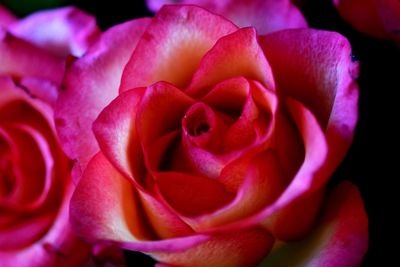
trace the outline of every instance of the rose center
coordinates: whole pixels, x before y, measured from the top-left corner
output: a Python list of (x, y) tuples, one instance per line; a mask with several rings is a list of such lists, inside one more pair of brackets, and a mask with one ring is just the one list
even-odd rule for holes
[(210, 127), (207, 122), (203, 121), (199, 121), (201, 122), (197, 122), (197, 123), (193, 128), (192, 127), (188, 133), (192, 136), (197, 137), (195, 136), (200, 136), (204, 133), (208, 132), (210, 128)]
[(201, 103), (197, 103), (197, 104), (191, 107), (188, 111), (183, 120), (183, 125), (184, 129), (188, 135), (194, 138), (199, 137), (209, 132), (212, 128), (213, 119), (211, 114), (212, 112), (209, 107)]

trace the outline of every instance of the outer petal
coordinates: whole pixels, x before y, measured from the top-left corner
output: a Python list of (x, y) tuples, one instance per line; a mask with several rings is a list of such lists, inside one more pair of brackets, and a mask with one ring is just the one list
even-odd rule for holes
[(135, 241), (149, 236), (149, 231), (140, 220), (141, 213), (136, 202), (133, 189), (128, 180), (123, 177), (114, 169), (103, 155), (99, 152), (91, 161), (82, 176), (72, 197), (70, 210), (72, 223), (76, 232), (89, 240), (99, 240), (110, 239), (120, 241)]
[(78, 57), (82, 56), (89, 46), (100, 33), (96, 23), (95, 18), (76, 8), (72, 7), (66, 7), (57, 9), (37, 12), (25, 18), (18, 21), (10, 26), (8, 30), (16, 36), (26, 40), (52, 52), (57, 55), (64, 56), (71, 54)]
[(55, 109), (55, 114), (56, 124), (60, 139), (64, 149), (69, 156), (74, 159), (78, 159), (81, 165), (76, 168), (80, 169), (83, 168), (91, 157), (95, 154), (98, 149), (97, 144), (92, 132), (91, 125), (103, 108), (113, 99), (118, 95), (118, 89), (123, 68), (128, 60), (139, 38), (148, 22), (147, 18), (129, 22), (112, 28), (102, 35), (98, 42), (89, 50), (85, 56), (75, 62), (71, 67), (66, 75), (65, 82), (65, 90), (61, 92), (60, 96)]
[(206, 11), (202, 8), (191, 6), (166, 6), (158, 12), (143, 35), (136, 49), (126, 67), (122, 78), (120, 91), (125, 91), (132, 88), (148, 86), (159, 81), (166, 81), (182, 88), (188, 84), (194, 71), (198, 65), (205, 52), (209, 50), (219, 38), (227, 34), (231, 33), (237, 29), (230, 21)]
[(290, 0), (282, 0), (278, 1), (274, 0), (221, 0), (219, 1), (207, 0), (147, 0), (147, 4), (151, 11), (156, 11), (164, 4), (182, 3), (183, 4), (193, 4), (198, 5), (229, 18), (236, 24), (241, 27), (253, 26), (258, 30), (259, 34), (264, 34), (290, 28), (300, 28), (307, 27), (307, 22), (297, 7), (292, 4)]
[(272, 67), (279, 91), (285, 96), (295, 97), (307, 106), (317, 118), (322, 128), (326, 134), (329, 146), (329, 159), (326, 165), (327, 172), (334, 170), (344, 157), (351, 143), (358, 115), (358, 89), (355, 79), (358, 74), (358, 64), (351, 61), (351, 47), (347, 40), (337, 33), (315, 30), (289, 30), (267, 35), (261, 38), (261, 43), (265, 53)]
[[(189, 248), (196, 244), (208, 240), (210, 236), (202, 235), (195, 235), (181, 238), (177, 238), (158, 241), (144, 241), (153, 239), (156, 237), (149, 223), (135, 191), (129, 181), (116, 170), (113, 167), (103, 155), (99, 153), (92, 159), (79, 182), (72, 198), (70, 208), (71, 220), (76, 232), (90, 240), (95, 241), (106, 241), (111, 244), (116, 244), (122, 248), (133, 250), (139, 250), (145, 252), (155, 251), (174, 252)], [(168, 220), (168, 214), (157, 214), (165, 219), (158, 223), (166, 224)], [(146, 199), (147, 194), (141, 194), (145, 201), (152, 201), (152, 199)], [(155, 203), (149, 203), (150, 206)], [(158, 211), (163, 212), (160, 208)]]
[(17, 17), (13, 15), (10, 11), (5, 8), (4, 6), (0, 5), (0, 28), (2, 27), (5, 29), (7, 29), (9, 25), (10, 25), (16, 21), (17, 21)]
[(288, 243), (279, 247), (268, 256), (259, 267), (283, 267), (289, 266), (298, 267), (302, 266), (325, 267), (355, 267), (359, 265), (367, 249), (368, 239), (368, 221), (359, 192), (355, 186), (348, 182), (342, 182), (330, 195), (326, 205), (324, 215), (320, 223), (307, 239), (299, 242)]

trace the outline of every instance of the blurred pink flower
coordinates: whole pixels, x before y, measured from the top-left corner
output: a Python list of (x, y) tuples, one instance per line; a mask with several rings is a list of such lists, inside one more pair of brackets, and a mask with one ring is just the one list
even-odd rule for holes
[(373, 37), (391, 40), (400, 45), (400, 0), (333, 0), (334, 3), (343, 19), (352, 25), (357, 30)]
[(60, 149), (53, 122), (53, 105), (58, 95), (64, 73), (68, 55), (81, 56), (99, 33), (94, 18), (79, 10), (71, 7), (35, 13), (26, 18), (19, 20), (0, 5), (0, 186), (0, 267), (77, 266), (87, 263), (92, 248), (75, 235), (69, 223), (69, 203), (74, 187), (70, 176), (71, 162)]

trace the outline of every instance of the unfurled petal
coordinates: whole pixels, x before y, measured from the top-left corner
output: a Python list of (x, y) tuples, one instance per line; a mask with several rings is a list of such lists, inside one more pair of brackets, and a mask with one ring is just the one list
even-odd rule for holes
[(86, 55), (74, 63), (70, 68), (65, 79), (65, 88), (61, 93), (55, 109), (55, 119), (57, 128), (61, 142), (66, 153), (73, 159), (78, 159), (79, 163), (78, 172), (82, 170), (89, 160), (98, 150), (98, 146), (92, 131), (92, 124), (102, 109), (118, 95), (118, 88), (122, 71), (132, 52), (140, 36), (148, 23), (148, 19), (141, 19), (125, 23), (114, 27), (105, 32), (94, 46), (88, 51)]
[[(143, 242), (146, 240), (151, 240), (157, 237), (156, 235), (168, 235), (172, 238), (171, 233), (177, 234), (178, 232), (187, 234), (191, 233), (187, 225), (186, 228), (183, 223), (179, 223), (179, 219), (148, 193), (134, 189), (131, 183), (116, 170), (100, 152), (91, 160), (78, 185), (71, 202), (71, 219), (75, 230), (81, 235), (90, 240), (103, 240), (121, 243), (123, 247), (134, 249), (134, 247), (142, 247), (150, 249), (155, 249), (159, 246), (174, 248), (171, 244), (175, 240)], [(197, 242), (203, 240), (207, 237), (195, 236), (191, 236), (187, 242)], [(179, 245), (174, 249), (180, 249)], [(181, 244), (184, 245), (186, 241)]]
[(332, 267), (343, 266), (354, 267), (359, 266), (363, 257), (366, 252), (368, 243), (368, 220), (365, 212), (360, 194), (355, 186), (348, 182), (343, 182), (336, 187), (329, 197), (324, 209), (324, 213), (322, 219), (316, 227), (308, 237), (301, 241), (283, 244), (274, 249), (267, 258), (258, 266), (263, 267), (309, 266), (322, 267)]
[(72, 198), (70, 210), (71, 216), (71, 221), (78, 234), (82, 235), (89, 240), (101, 240), (134, 241), (145, 238), (149, 235), (146, 224), (140, 219), (141, 213), (137, 203), (134, 190), (129, 181), (120, 174), (108, 161), (100, 152), (90, 162), (77, 186)]
[(278, 91), (284, 95), (298, 99), (307, 106), (316, 117), (326, 135), (329, 147), (329, 159), (326, 165), (327, 172), (332, 171), (341, 162), (351, 143), (358, 115), (357, 107), (358, 99), (358, 88), (355, 80), (358, 75), (358, 63), (352, 61), (350, 44), (345, 38), (337, 33), (315, 30), (288, 30), (261, 37), (261, 44), (270, 63), (276, 80)]

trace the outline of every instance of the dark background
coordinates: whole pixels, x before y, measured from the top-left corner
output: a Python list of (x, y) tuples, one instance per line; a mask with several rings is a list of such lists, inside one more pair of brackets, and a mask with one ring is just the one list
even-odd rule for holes
[[(398, 146), (400, 114), (397, 110), (400, 105), (397, 97), (400, 86), (400, 49), (390, 42), (371, 38), (354, 30), (345, 22), (341, 19), (330, 0), (309, 0), (302, 6), (302, 10), (309, 23), (310, 27), (335, 31), (339, 32), (349, 39), (353, 49), (353, 53), (360, 62), (360, 75), (359, 79), (360, 95), (359, 108), (360, 116), (353, 144), (346, 158), (335, 174), (330, 183), (334, 184), (343, 179), (350, 180), (358, 186), (361, 192), (369, 218), (370, 239), (369, 250), (361, 266), (399, 266), (398, 254), (400, 249), (398, 232), (399, 220), (395, 218), (396, 213), (400, 210), (398, 197), (400, 193), (396, 187), (399, 178), (398, 169), (399, 164)], [(121, 22), (138, 17), (151, 16), (143, 1), (129, 1), (115, 0), (111, 1), (81, 0), (70, 1), (64, 0), (0, 0), (17, 14), (22, 16), (35, 10), (60, 5), (75, 5), (96, 16), (99, 26), (104, 29)], [(125, 252), (129, 266), (153, 266), (154, 262), (149, 258), (139, 253)]]

